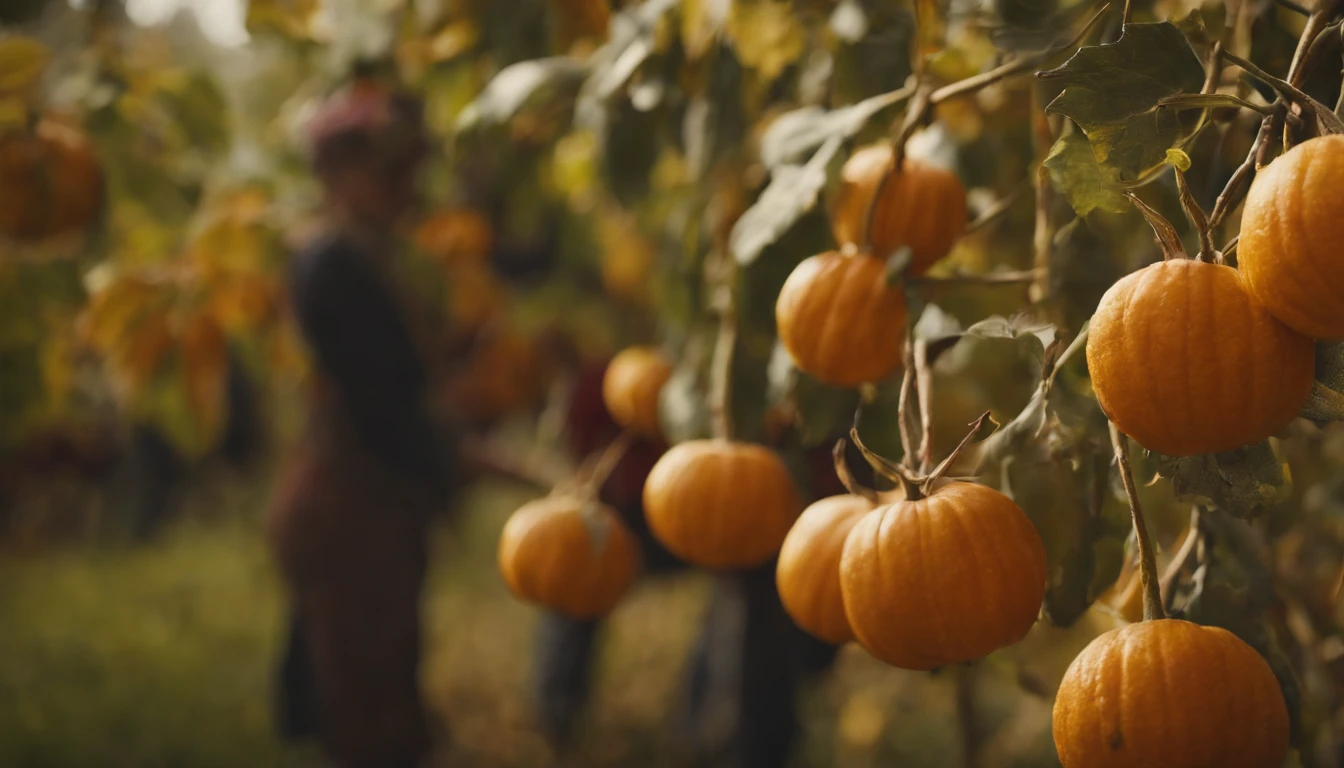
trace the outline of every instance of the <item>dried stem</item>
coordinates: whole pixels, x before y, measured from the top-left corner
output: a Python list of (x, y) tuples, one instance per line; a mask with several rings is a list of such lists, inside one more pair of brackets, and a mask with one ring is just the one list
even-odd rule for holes
[(1002, 218), (1023, 195), (1031, 188), (1031, 184), (1025, 180), (1020, 183), (1009, 193), (992, 204), (978, 217), (967, 225), (963, 234), (970, 234), (986, 227)]
[(912, 395), (917, 386), (916, 377), (912, 359), (907, 359), (901, 385), (898, 403), (898, 423), (902, 448), (904, 466), (913, 471), (917, 471), (916, 457), (917, 453), (917, 445), (915, 439), (915, 430), (910, 418), (911, 412), (909, 406)]
[(990, 411), (986, 411), (975, 421), (970, 424), (970, 429), (957, 446), (923, 481), (923, 490), (926, 495), (933, 490), (934, 485), (956, 461), (967, 446), (974, 442), (977, 442), (987, 420), (997, 429), (997, 423), (993, 421)]
[(1192, 504), (1188, 533), (1160, 579), (1159, 589), (1164, 601), (1164, 607), (1171, 596), (1173, 584), (1185, 566), (1186, 562), (1195, 552), (1200, 535), (1200, 507)]
[(1222, 223), (1224, 218), (1239, 205), (1247, 192), (1254, 173), (1258, 170), (1261, 153), (1268, 144), (1268, 139), (1275, 131), (1276, 121), (1281, 120), (1284, 112), (1284, 105), (1280, 102), (1274, 112), (1263, 119), (1260, 130), (1242, 165), (1237, 168), (1219, 196), (1209, 219), (1210, 230), (1216, 230)]
[(1207, 218), (1195, 199), (1188, 185), (1184, 172), (1177, 167), (1175, 171), (1177, 182), (1179, 199), (1187, 216), (1197, 231), (1200, 243), (1199, 260), (1214, 262), (1218, 257), (1213, 245)]
[(602, 451), (585, 483), (588, 494), (595, 498), (599, 495), (603, 486), (624, 457), (633, 443), (635, 438), (634, 434), (627, 430), (623, 432)]
[(713, 390), (712, 405), (713, 431), (716, 438), (727, 440), (733, 439), (735, 432), (731, 411), (731, 375), (733, 356), (737, 333), (735, 311), (729, 306), (721, 317), (712, 362), (712, 384)]
[(1170, 223), (1158, 212), (1146, 204), (1132, 192), (1124, 193), (1142, 214), (1153, 230), (1163, 253), (1164, 260), (1188, 257), (1185, 253), (1179, 237)]
[(971, 274), (961, 273), (940, 277), (927, 277), (907, 278), (906, 283), (911, 286), (936, 287), (943, 287), (973, 285), (1012, 285), (1029, 284), (1041, 277), (1043, 270), (1031, 269), (1025, 270), (993, 272), (984, 274)]
[(914, 358), (915, 376), (921, 428), (921, 436), (918, 452), (920, 474), (928, 474), (932, 466), (932, 449), (934, 425), (932, 399), (932, 389), (933, 379), (931, 367), (928, 360), (928, 346), (926, 341), (914, 341)]
[(850, 494), (863, 497), (875, 506), (879, 503), (879, 498), (877, 493), (874, 489), (864, 486), (857, 482), (849, 468), (846, 458), (846, 442), (843, 438), (838, 440), (833, 450), (834, 467), (837, 475), (842, 484)]
[(1116, 458), (1121, 474), (1122, 481), (1131, 510), (1133, 523), (1140, 551), (1140, 572), (1141, 584), (1144, 590), (1144, 620), (1164, 619), (1166, 615), (1162, 600), (1154, 547), (1148, 532), (1134, 480), (1129, 459), (1128, 438), (1111, 423), (1109, 427)]
[(849, 435), (850, 439), (860, 451), (864, 458), (876, 472), (901, 485), (906, 494), (905, 499), (910, 500), (915, 500), (922, 497), (919, 488), (919, 477), (909, 469), (902, 465), (892, 462), (871, 450), (863, 442), (858, 432), (857, 425), (861, 413), (861, 409), (855, 415), (855, 423), (851, 428)]

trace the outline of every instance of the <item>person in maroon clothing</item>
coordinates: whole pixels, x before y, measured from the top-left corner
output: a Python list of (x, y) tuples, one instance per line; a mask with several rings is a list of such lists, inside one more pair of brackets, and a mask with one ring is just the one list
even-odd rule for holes
[(445, 449), (426, 403), (429, 368), (389, 270), (397, 226), (416, 204), (415, 177), (426, 147), (418, 103), (383, 86), (358, 80), (323, 103), (311, 126), (313, 166), (325, 192), (323, 232), (296, 256), (290, 276), (291, 308), (314, 364), (306, 427), (283, 475), (268, 517), (268, 535), (293, 605), (292, 635), (282, 674), (281, 727), (290, 738), (316, 735), (333, 765), (343, 768), (398, 768), (418, 765), (430, 749), (430, 731), (418, 681), (421, 645), (420, 599), (427, 562), (426, 535), (430, 514), (446, 502), (453, 454)]

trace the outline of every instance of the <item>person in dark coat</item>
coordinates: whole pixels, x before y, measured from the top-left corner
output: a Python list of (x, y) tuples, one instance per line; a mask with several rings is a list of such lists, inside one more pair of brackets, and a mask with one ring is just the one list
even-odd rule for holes
[(342, 768), (397, 768), (419, 764), (430, 751), (431, 734), (418, 680), (421, 651), (420, 601), (427, 563), (426, 536), (430, 514), (445, 501), (452, 455), (443, 446), (426, 402), (430, 376), (425, 348), (414, 333), (389, 271), (396, 228), (416, 204), (415, 178), (426, 147), (418, 104), (379, 85), (359, 81), (328, 99), (310, 125), (313, 165), (326, 193), (324, 230), (295, 258), (290, 278), (292, 312), (314, 363), (306, 427), (281, 479), (268, 516), (268, 535), (293, 605), (290, 640), (281, 673), (281, 728), (291, 739), (315, 734), (333, 764)]

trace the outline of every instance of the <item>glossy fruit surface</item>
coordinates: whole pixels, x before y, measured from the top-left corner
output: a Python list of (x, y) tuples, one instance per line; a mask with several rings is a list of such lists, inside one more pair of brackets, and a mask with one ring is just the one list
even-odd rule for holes
[(1314, 375), (1314, 343), (1281, 323), (1247, 293), (1235, 269), (1187, 259), (1173, 259), (1146, 267), (1121, 279), (1106, 291), (1090, 323), (1086, 352), (1093, 389), (1104, 412), (1117, 427), (1150, 450), (1175, 457), (1227, 451), (1272, 437), (1295, 417), (1310, 392)]
[(793, 479), (777, 453), (757, 444), (714, 439), (689, 441), (674, 446), (663, 455), (648, 476), (644, 489), (645, 512), (651, 532), (669, 551), (688, 562), (708, 568), (744, 568), (764, 564), (776, 554), (803, 507)]
[(636, 577), (639, 566), (638, 544), (616, 512), (607, 506), (564, 495), (556, 495), (526, 503), (509, 518), (501, 535), (498, 552), (499, 568), (511, 592), (520, 599), (547, 607), (576, 620), (593, 619), (606, 614), (618, 603)]
[(1053, 711), (1054, 740), (1064, 768), (1212, 768), (1278, 768), (1285, 760), (1289, 741), (1289, 720), (1282, 692), (1268, 664), (1254, 649), (1224, 629), (1171, 619), (1135, 623), (1099, 636), (1072, 662), (1060, 686)]
[(841, 587), (848, 619), (858, 641), (878, 659), (904, 669), (925, 670), (978, 658), (1023, 639), (1038, 617), (1046, 586), (1046, 555), (1043, 541), (1028, 517), (1011, 499), (984, 485), (952, 481), (925, 498), (883, 505), (864, 516), (848, 534), (841, 561)]
[(885, 263), (871, 256), (827, 252), (804, 260), (790, 273), (775, 304), (778, 335), (797, 367), (829, 385), (849, 387), (885, 379), (901, 366), (907, 306), (901, 290), (888, 284)]
[(785, 610), (800, 628), (829, 643), (838, 645), (855, 638), (845, 613), (840, 587), (839, 566), (846, 537), (861, 517), (873, 509), (874, 504), (860, 495), (846, 494), (821, 499), (804, 510), (789, 532), (780, 551), (776, 573), (777, 588)]
[(603, 398), (607, 408), (615, 421), (622, 426), (646, 437), (656, 437), (661, 435), (659, 412), (659, 398), (662, 388), (672, 373), (671, 363), (656, 348), (637, 346), (624, 349), (611, 360), (603, 380)]
[(1243, 213), (1237, 253), (1238, 266), (1252, 294), (1282, 322), (1302, 334), (1319, 339), (1344, 340), (1344, 198), (1338, 193), (1344, 182), (1344, 135), (1327, 135), (1301, 143), (1258, 172), (1250, 188)]
[(965, 229), (967, 221), (966, 191), (958, 176), (951, 171), (906, 159), (901, 173), (891, 175), (885, 184), (880, 183), (894, 168), (891, 145), (885, 142), (861, 149), (853, 154), (842, 169), (842, 184), (832, 216), (833, 234), (838, 245), (863, 245), (863, 229), (874, 194), (880, 195), (873, 208), (871, 230), (871, 252), (884, 259), (902, 245), (911, 247), (912, 259), (906, 273), (919, 276), (948, 254)]
[(0, 139), (0, 235), (19, 241), (34, 242), (81, 229), (90, 225), (102, 208), (104, 199), (103, 175), (100, 164), (85, 136), (78, 129), (55, 120), (45, 119), (39, 122), (34, 132), (12, 131)]

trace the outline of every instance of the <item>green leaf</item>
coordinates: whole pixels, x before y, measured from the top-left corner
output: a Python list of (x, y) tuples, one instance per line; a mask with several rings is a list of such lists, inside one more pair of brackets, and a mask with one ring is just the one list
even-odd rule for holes
[(1113, 167), (1099, 165), (1091, 145), (1086, 136), (1075, 131), (1067, 134), (1057, 141), (1044, 161), (1054, 187), (1064, 195), (1079, 216), (1085, 216), (1096, 210), (1112, 213), (1121, 213), (1129, 209), (1129, 200), (1124, 196), (1118, 174)]
[(1153, 453), (1160, 474), (1170, 479), (1176, 494), (1181, 498), (1201, 503), (1209, 503), (1238, 518), (1251, 519), (1259, 516), (1288, 498), (1291, 492), (1291, 479), (1286, 466), (1269, 441), (1262, 442), (1224, 453), (1175, 458)]
[(1311, 392), (1299, 415), (1305, 418), (1320, 422), (1344, 421), (1344, 343), (1323, 343), (1317, 343), (1315, 381)]
[(1131, 182), (1165, 161), (1166, 150), (1177, 145), (1186, 130), (1177, 111), (1157, 106), (1160, 99), (1178, 93), (1199, 93), (1204, 81), (1204, 67), (1181, 31), (1170, 22), (1127, 24), (1121, 38), (1113, 44), (1084, 47), (1061, 67), (1039, 74), (1041, 78), (1059, 80), (1066, 88), (1048, 107), (1047, 111), (1064, 115), (1078, 124), (1088, 136), (1098, 163), (1114, 169), (1122, 182)]
[(745, 266), (751, 264), (767, 247), (775, 242), (803, 216), (817, 205), (820, 195), (831, 175), (839, 171), (835, 162), (842, 142), (837, 136), (827, 141), (804, 166), (784, 165), (775, 169), (771, 181), (754, 204), (743, 214), (734, 226), (730, 236), (729, 247), (738, 263)]

